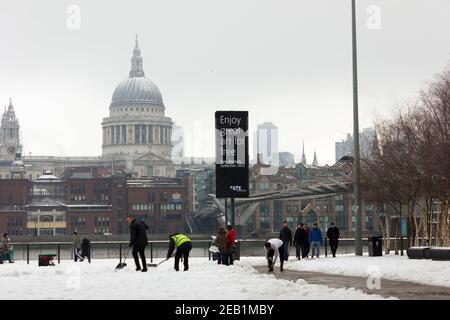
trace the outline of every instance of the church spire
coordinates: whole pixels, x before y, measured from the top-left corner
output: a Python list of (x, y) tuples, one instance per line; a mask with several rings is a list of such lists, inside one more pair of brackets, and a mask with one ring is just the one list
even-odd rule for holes
[(145, 75), (143, 68), (141, 52), (139, 45), (138, 34), (136, 34), (135, 45), (135, 47), (133, 51), (133, 56), (131, 60), (132, 63), (131, 68), (129, 75), (131, 77), (144, 77)]
[(13, 111), (12, 98), (10, 98), (9, 106), (8, 107), (8, 111)]
[(316, 152), (315, 150), (314, 152), (314, 156), (312, 165), (315, 166), (319, 166), (317, 159)]
[(307, 162), (306, 159), (304, 148), (304, 141), (303, 139), (303, 143), (302, 156), (301, 163), (306, 165)]

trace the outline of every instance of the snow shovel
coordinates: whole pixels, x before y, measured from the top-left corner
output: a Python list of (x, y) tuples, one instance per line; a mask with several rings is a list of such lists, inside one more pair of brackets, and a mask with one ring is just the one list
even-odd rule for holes
[(120, 270), (118, 269), (122, 269), (128, 265), (125, 262), (128, 254), (130, 250), (130, 247), (129, 247), (126, 252), (125, 255), (123, 262), (119, 262), (119, 264), (115, 267), (115, 271)]
[(156, 264), (153, 263), (147, 264), (147, 267), (156, 267), (168, 260), (170, 259), (168, 258), (167, 258), (162, 261)]

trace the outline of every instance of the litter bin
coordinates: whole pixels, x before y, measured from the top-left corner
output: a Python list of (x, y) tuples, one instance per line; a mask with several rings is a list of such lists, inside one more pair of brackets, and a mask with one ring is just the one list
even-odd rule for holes
[(368, 247), (369, 256), (382, 256), (382, 237), (380, 236), (372, 236), (368, 237), (369, 242)]

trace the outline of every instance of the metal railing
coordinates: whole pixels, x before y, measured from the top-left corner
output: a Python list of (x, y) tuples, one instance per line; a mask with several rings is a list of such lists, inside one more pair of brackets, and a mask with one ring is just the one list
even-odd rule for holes
[[(39, 255), (46, 254), (56, 255), (58, 264), (62, 260), (74, 260), (74, 251), (72, 242), (29, 242), (27, 243), (10, 243), (14, 250), (15, 256), (15, 260), (21, 261), (26, 261), (28, 265), (30, 261), (38, 260)], [(128, 245), (129, 241), (91, 241), (90, 250), (90, 259), (115, 259), (132, 258), (130, 250)], [(168, 250), (169, 244), (168, 240), (164, 241), (150, 241), (145, 250), (146, 257), (149, 257), (151, 262), (157, 258), (165, 258)], [(211, 244), (211, 240), (192, 240), (193, 247), (190, 253), (190, 257), (208, 257), (208, 250)]]
[[(74, 260), (73, 247), (73, 242), (69, 241), (60, 241), (58, 242), (21, 242), (9, 243), (13, 246), (15, 254), (15, 260), (24, 261), (28, 264), (32, 261), (37, 260), (40, 254), (55, 254), (59, 264), (61, 260)], [(117, 241), (91, 241), (90, 254), (90, 259), (116, 259), (131, 258), (131, 253), (128, 246), (129, 242), (124, 240)], [(266, 240), (262, 239), (238, 239), (236, 243), (235, 259), (238, 260), (242, 257), (248, 257), (257, 256), (261, 257), (265, 255), (264, 244)], [(145, 250), (146, 257), (150, 259), (151, 263), (155, 259), (166, 257), (169, 245), (169, 240), (150, 240)], [(206, 257), (211, 260), (214, 256), (208, 250), (212, 243), (212, 240), (194, 240), (193, 238), (192, 243), (191, 257)], [(351, 254), (355, 253), (355, 238), (349, 238), (347, 239), (340, 239), (337, 254)], [(320, 256), (329, 256), (331, 251), (326, 238), (320, 249)], [(289, 247), (289, 253), (291, 257), (295, 257), (296, 251), (294, 247)], [(363, 251), (368, 253), (368, 240), (364, 241)]]

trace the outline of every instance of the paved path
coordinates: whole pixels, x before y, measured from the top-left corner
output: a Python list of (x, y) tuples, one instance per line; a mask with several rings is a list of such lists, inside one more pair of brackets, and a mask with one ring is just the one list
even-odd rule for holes
[[(284, 270), (284, 272), (279, 272), (279, 266), (277, 265), (272, 273), (277, 278), (295, 281), (299, 279), (303, 279), (310, 284), (319, 284), (334, 288), (347, 288), (352, 287), (359, 289), (368, 294), (377, 294), (387, 298), (390, 297), (395, 297), (402, 300), (450, 300), (450, 287), (443, 287), (419, 284), (405, 281), (401, 281), (381, 279), (381, 289), (367, 289), (367, 278), (363, 277), (347, 276), (327, 274), (318, 272), (300, 271)], [(254, 267), (259, 273), (270, 274), (265, 266), (258, 266)]]

